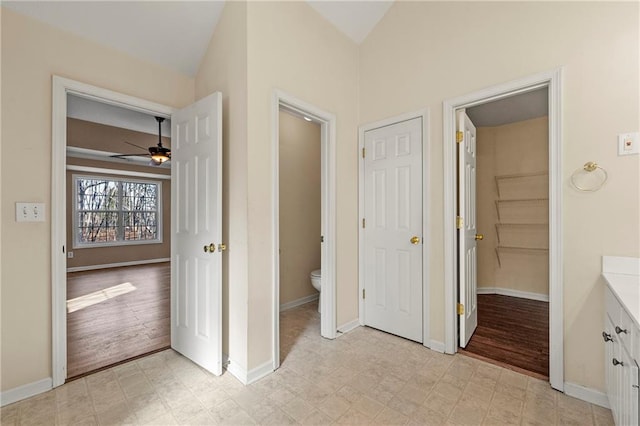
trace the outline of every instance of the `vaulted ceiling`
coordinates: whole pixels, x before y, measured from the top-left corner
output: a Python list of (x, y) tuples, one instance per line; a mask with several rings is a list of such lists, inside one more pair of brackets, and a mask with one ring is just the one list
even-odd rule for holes
[[(225, 1), (122, 1), (1, 1), (3, 6), (88, 39), (191, 76), (195, 75), (222, 12)], [(361, 43), (389, 9), (394, 1), (308, 1), (312, 7), (356, 43)]]

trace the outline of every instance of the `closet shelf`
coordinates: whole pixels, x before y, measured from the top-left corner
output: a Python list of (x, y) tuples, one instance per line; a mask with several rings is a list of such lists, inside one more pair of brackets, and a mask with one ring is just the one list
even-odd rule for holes
[(507, 247), (519, 247), (535, 249), (548, 249), (548, 224), (542, 224), (524, 223), (518, 224), (506, 223), (496, 223), (495, 228), (498, 245), (503, 245)]
[[(498, 198), (502, 201), (511, 200), (534, 199), (539, 199), (546, 198), (548, 193), (548, 173), (546, 172), (527, 173), (507, 175), (495, 176), (496, 189), (498, 194)], [(523, 197), (524, 193), (528, 196)]]
[(501, 258), (500, 253), (506, 253), (522, 255), (548, 255), (548, 248), (530, 248), (507, 246), (502, 246), (498, 245), (495, 249), (496, 255), (501, 268)]

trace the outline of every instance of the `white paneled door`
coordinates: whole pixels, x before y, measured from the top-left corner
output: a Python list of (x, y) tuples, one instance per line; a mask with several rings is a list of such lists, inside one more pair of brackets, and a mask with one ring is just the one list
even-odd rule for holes
[(477, 232), (476, 209), (476, 129), (464, 110), (460, 110), (458, 114), (457, 132), (458, 144), (458, 186), (459, 190), (458, 211), (459, 284), (458, 314), (460, 319), (459, 330), (459, 346), (465, 348), (477, 326), (477, 261), (476, 238)]
[(171, 145), (172, 206), (171, 319), (171, 347), (217, 376), (222, 373), (221, 321), (222, 235), (221, 225), (222, 151), (221, 126), (222, 111), (221, 94), (215, 93), (173, 114)]
[(422, 118), (416, 118), (365, 132), (364, 185), (364, 291), (365, 324), (378, 329), (412, 340), (422, 342), (423, 338), (423, 252), (422, 229), (423, 220), (422, 177)]

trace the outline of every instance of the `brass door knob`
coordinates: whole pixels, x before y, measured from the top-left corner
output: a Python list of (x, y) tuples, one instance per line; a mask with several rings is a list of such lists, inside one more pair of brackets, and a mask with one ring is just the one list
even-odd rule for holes
[(204, 251), (205, 253), (209, 252), (210, 253), (214, 253), (215, 251), (215, 244), (211, 243), (212, 244), (206, 245), (204, 247)]
[(218, 246), (218, 248), (220, 252), (225, 251), (226, 251), (226, 244), (222, 243), (221, 242)]
[(478, 240), (482, 240), (484, 239), (484, 235), (482, 234), (476, 234), (475, 236), (475, 240), (478, 241)]
[(413, 236), (410, 240), (411, 244), (416, 245), (420, 243), (420, 238), (417, 236)]

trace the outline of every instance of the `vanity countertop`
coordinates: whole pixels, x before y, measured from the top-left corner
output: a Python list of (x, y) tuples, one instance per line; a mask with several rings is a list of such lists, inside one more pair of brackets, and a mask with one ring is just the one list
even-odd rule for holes
[(640, 327), (640, 259), (634, 258), (603, 256), (603, 263), (602, 274), (613, 293), (631, 316), (638, 327)]

